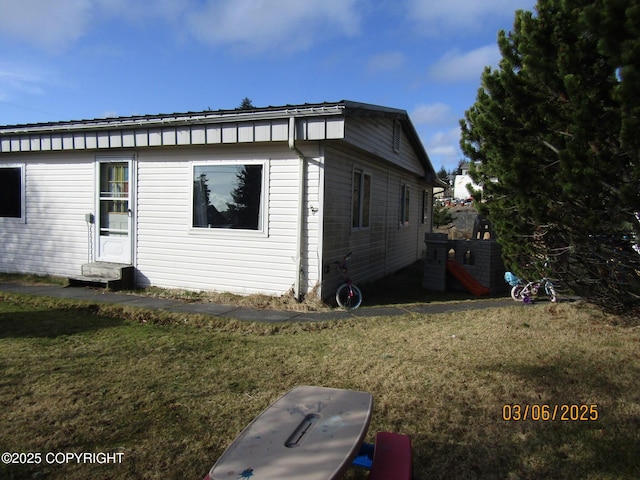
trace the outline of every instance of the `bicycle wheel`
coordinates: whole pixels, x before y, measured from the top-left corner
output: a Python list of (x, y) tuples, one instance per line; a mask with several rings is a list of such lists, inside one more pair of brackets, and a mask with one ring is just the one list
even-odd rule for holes
[(523, 300), (522, 296), (522, 292), (524, 287), (521, 285), (515, 285), (511, 290), (511, 296), (514, 301), (521, 301)]
[(361, 292), (358, 287), (352, 284), (343, 283), (338, 289), (336, 293), (336, 300), (339, 306), (346, 309), (354, 309), (359, 307), (362, 301), (362, 296)]

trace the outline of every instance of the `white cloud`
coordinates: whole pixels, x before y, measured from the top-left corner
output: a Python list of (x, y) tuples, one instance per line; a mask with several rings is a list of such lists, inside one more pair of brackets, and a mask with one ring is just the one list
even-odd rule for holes
[(183, 23), (187, 12), (194, 7), (196, 0), (111, 0), (0, 0), (0, 35), (10, 37), (44, 50), (59, 52), (71, 46), (88, 33), (98, 22), (111, 19), (124, 20), (132, 24), (141, 24), (159, 19), (185, 30)]
[(326, 37), (345, 35), (350, 36), (358, 34), (360, 30), (360, 9), (356, 9), (357, 0), (156, 0), (152, 2), (145, 0), (0, 0), (0, 34), (49, 51), (60, 51), (74, 44), (99, 22), (107, 19), (124, 20), (130, 23), (139, 24), (159, 19), (165, 22), (181, 35), (192, 35), (204, 42), (214, 46), (230, 45), (244, 51), (263, 52), (275, 49), (279, 53), (305, 50), (314, 43)]
[(335, 35), (356, 35), (359, 31), (359, 15), (355, 8), (356, 0), (236, 0), (232, 1), (220, 0), (210, 0), (198, 11), (191, 11), (187, 17), (190, 30), (204, 42), (214, 45), (228, 44), (247, 52), (262, 52), (270, 50), (287, 53), (304, 50), (320, 38)]
[(431, 104), (423, 104), (417, 105), (411, 113), (410, 116), (414, 124), (440, 125), (454, 121), (456, 117), (453, 114), (449, 105), (442, 103), (435, 103)]
[(477, 48), (468, 52), (461, 53), (453, 51), (446, 54), (430, 67), (429, 72), (429, 77), (436, 81), (445, 82), (473, 80), (479, 81), (485, 66), (497, 66), (501, 58), (499, 47), (492, 45)]
[(456, 127), (447, 131), (439, 131), (431, 135), (426, 143), (426, 149), (431, 160), (434, 166), (441, 165), (449, 170), (455, 167), (463, 156), (459, 147), (460, 135), (460, 128)]
[(532, 10), (537, 1), (533, 0), (448, 0), (439, 2), (428, 0), (407, 0), (409, 18), (421, 25), (423, 31), (431, 35), (436, 36), (444, 32), (457, 31), (463, 33), (471, 33), (480, 29), (488, 22), (509, 20), (513, 21), (516, 9)]
[(8, 36), (38, 47), (53, 51), (59, 50), (74, 42), (86, 31), (91, 15), (92, 5), (90, 0), (19, 0), (0, 0), (0, 35)]

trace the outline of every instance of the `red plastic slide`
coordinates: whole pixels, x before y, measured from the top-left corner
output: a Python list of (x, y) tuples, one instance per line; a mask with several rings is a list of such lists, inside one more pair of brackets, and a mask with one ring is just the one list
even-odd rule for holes
[(491, 292), (488, 288), (482, 285), (472, 276), (465, 269), (461, 264), (454, 260), (448, 259), (446, 265), (447, 270), (469, 291), (474, 295), (478, 296), (487, 295)]

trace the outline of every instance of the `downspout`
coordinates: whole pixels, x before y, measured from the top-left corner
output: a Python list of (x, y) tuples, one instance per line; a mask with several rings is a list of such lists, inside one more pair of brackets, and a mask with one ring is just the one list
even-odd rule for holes
[(305, 184), (306, 164), (304, 155), (295, 143), (295, 128), (296, 124), (295, 117), (291, 116), (289, 119), (288, 142), (290, 150), (296, 153), (299, 159), (298, 198), (297, 226), (296, 241), (295, 272), (294, 283), (294, 296), (297, 301), (302, 301), (301, 283), (302, 269), (304, 227), (305, 205), (304, 196), (305, 198)]

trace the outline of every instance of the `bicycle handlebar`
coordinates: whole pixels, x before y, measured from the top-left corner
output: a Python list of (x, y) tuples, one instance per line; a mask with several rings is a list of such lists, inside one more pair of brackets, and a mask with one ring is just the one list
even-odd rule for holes
[(337, 264), (339, 270), (345, 275), (348, 270), (348, 263), (353, 252), (349, 252), (343, 257), (342, 261), (336, 261), (333, 263)]
[(350, 252), (343, 256), (343, 258), (342, 261), (336, 261), (333, 263), (339, 264), (344, 263), (349, 260), (352, 254), (352, 252)]

